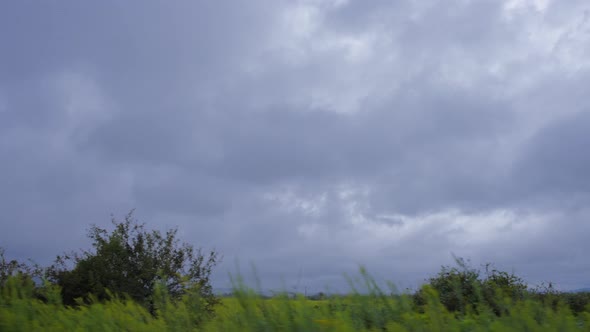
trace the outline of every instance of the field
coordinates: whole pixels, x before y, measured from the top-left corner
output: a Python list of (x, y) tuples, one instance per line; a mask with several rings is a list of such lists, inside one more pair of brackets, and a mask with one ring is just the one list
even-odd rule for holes
[(411, 294), (400, 294), (394, 295), (380, 289), (367, 276), (365, 289), (361, 292), (353, 291), (347, 295), (327, 297), (321, 300), (313, 300), (300, 296), (280, 295), (270, 298), (262, 298), (255, 292), (242, 285), (238, 286), (231, 297), (224, 297), (216, 308), (214, 317), (205, 316), (199, 311), (200, 305), (198, 299), (186, 297), (182, 301), (173, 303), (164, 299), (158, 303), (156, 317), (152, 316), (145, 308), (131, 301), (115, 297), (105, 302), (96, 301), (75, 307), (64, 306), (61, 302), (59, 288), (49, 285), (39, 293), (32, 283), (14, 278), (10, 279), (2, 289), (0, 300), (0, 331), (237, 331), (590, 331), (590, 307), (574, 313), (564, 301), (547, 301), (532, 297), (517, 301), (507, 298), (499, 299), (502, 309), (500, 316), (484, 305), (473, 306), (463, 313), (449, 312), (434, 289), (427, 287), (422, 290), (426, 300), (423, 305), (417, 306)]
[(113, 232), (95, 227), (91, 229), (94, 250), (74, 257), (68, 265), (58, 256), (55, 264), (48, 267), (33, 266), (7, 259), (0, 247), (0, 331), (301, 331), (569, 331), (590, 331), (590, 293), (563, 293), (556, 290), (551, 283), (531, 288), (524, 280), (512, 273), (496, 270), (492, 264), (484, 264), (481, 269), (471, 267), (468, 260), (455, 257), (456, 266), (442, 266), (440, 272), (428, 279), (420, 289), (400, 293), (390, 284), (381, 287), (362, 266), (358, 274), (347, 278), (350, 288), (347, 294), (332, 295), (318, 294), (309, 297), (290, 293), (278, 293), (271, 297), (262, 296), (265, 292), (252, 290), (239, 274), (232, 277), (233, 291), (229, 296), (221, 297), (214, 294), (209, 276), (218, 259), (216, 251), (205, 254), (175, 239), (176, 229), (162, 233), (147, 230), (133, 219), (130, 213), (123, 222), (115, 222)]

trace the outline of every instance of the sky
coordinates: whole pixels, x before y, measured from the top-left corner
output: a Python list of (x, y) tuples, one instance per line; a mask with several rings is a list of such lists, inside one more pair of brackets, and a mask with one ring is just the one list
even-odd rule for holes
[(534, 284), (551, 281), (564, 290), (590, 287), (590, 137), (590, 3), (585, 0), (511, 0), (387, 1), (383, 0), (47, 1), (2, 1), (0, 8), (0, 245), (9, 257), (47, 263), (64, 251), (90, 248), (87, 232), (91, 224), (109, 228), (112, 215), (121, 220), (132, 208), (137, 219), (155, 230), (178, 227), (180, 239), (203, 249), (216, 249), (224, 258), (214, 272), (214, 287), (228, 287), (230, 273), (253, 274), (252, 265), (264, 287), (315, 290), (347, 284), (344, 275), (354, 275), (361, 264), (379, 280), (391, 280), (401, 287), (415, 287), (453, 261), (453, 255), (469, 259), (475, 268), (489, 262)]

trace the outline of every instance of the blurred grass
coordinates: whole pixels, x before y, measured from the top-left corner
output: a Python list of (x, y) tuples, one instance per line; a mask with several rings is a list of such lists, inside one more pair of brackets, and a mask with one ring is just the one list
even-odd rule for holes
[(61, 302), (60, 289), (48, 283), (41, 287), (36, 287), (31, 280), (23, 277), (12, 277), (3, 286), (0, 293), (0, 331), (446, 331), (590, 331), (590, 307), (586, 306), (582, 311), (575, 313), (564, 302), (550, 303), (531, 296), (519, 301), (499, 297), (507, 311), (499, 316), (482, 304), (465, 313), (449, 312), (441, 302), (439, 295), (433, 288), (426, 286), (422, 290), (426, 303), (418, 308), (409, 294), (398, 294), (380, 289), (377, 284), (363, 269), (360, 277), (351, 283), (351, 290), (348, 295), (330, 296), (321, 300), (314, 300), (285, 293), (267, 299), (241, 283), (236, 283), (233, 295), (224, 299), (217, 308), (215, 317), (204, 320), (199, 312), (202, 308), (198, 298), (188, 295), (178, 302), (172, 303), (163, 293), (157, 296), (157, 313), (155, 318), (141, 306), (128, 299), (113, 297), (107, 301), (100, 302), (95, 300), (77, 307), (66, 307)]

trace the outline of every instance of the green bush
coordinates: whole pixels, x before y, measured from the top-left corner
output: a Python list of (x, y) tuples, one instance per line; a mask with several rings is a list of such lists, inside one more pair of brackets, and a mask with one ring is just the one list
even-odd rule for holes
[[(427, 285), (437, 291), (441, 302), (448, 311), (464, 315), (470, 312), (478, 312), (484, 310), (491, 310), (495, 315), (499, 316), (506, 313), (506, 305), (524, 299), (527, 292), (527, 285), (523, 280), (515, 275), (492, 268), (490, 264), (485, 265), (486, 274), (482, 277), (481, 271), (470, 267), (462, 258), (456, 258), (457, 267), (443, 266), (438, 274), (428, 280)], [(414, 294), (414, 302), (419, 311), (426, 302), (423, 288)]]
[(590, 292), (579, 292), (577, 293), (562, 293), (563, 302), (569, 307), (572, 312), (576, 315), (585, 311), (590, 312)]
[(202, 310), (212, 315), (214, 305), (220, 301), (214, 294), (210, 282), (210, 275), (214, 266), (219, 262), (219, 255), (213, 250), (206, 255), (185, 243), (180, 243), (177, 237), (177, 229), (168, 230), (165, 234), (155, 230), (149, 231), (132, 217), (132, 210), (122, 222), (112, 220), (114, 228), (111, 232), (93, 225), (88, 234), (94, 250), (58, 257), (56, 263), (48, 269), (47, 275), (50, 280), (61, 287), (64, 305), (77, 305), (80, 299), (88, 299), (91, 294), (100, 301), (110, 298), (109, 291), (118, 296), (128, 296), (155, 315), (154, 297), (156, 285), (164, 285), (171, 301), (179, 300), (185, 296), (193, 296), (196, 292), (203, 303)]

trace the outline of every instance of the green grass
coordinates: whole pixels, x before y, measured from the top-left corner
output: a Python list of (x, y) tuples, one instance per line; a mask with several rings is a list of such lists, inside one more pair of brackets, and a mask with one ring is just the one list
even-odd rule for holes
[(95, 301), (75, 307), (67, 307), (62, 305), (58, 288), (49, 284), (41, 288), (35, 288), (31, 281), (26, 279), (10, 278), (0, 290), (0, 331), (446, 331), (590, 331), (590, 307), (575, 313), (563, 302), (547, 302), (535, 297), (528, 297), (523, 300), (497, 299), (503, 303), (505, 314), (498, 316), (490, 309), (481, 304), (462, 314), (449, 312), (441, 302), (438, 294), (433, 288), (426, 287), (423, 292), (426, 303), (417, 308), (411, 295), (394, 295), (380, 289), (366, 273), (362, 273), (358, 287), (363, 291), (356, 291), (355, 286), (347, 296), (334, 296), (321, 300), (311, 300), (301, 296), (294, 298), (285, 294), (266, 299), (244, 285), (237, 285), (233, 296), (223, 299), (213, 318), (206, 318), (199, 312), (202, 307), (198, 299), (187, 297), (174, 304), (161, 295), (156, 318), (152, 316), (141, 306), (128, 299), (114, 298), (104, 302)]

